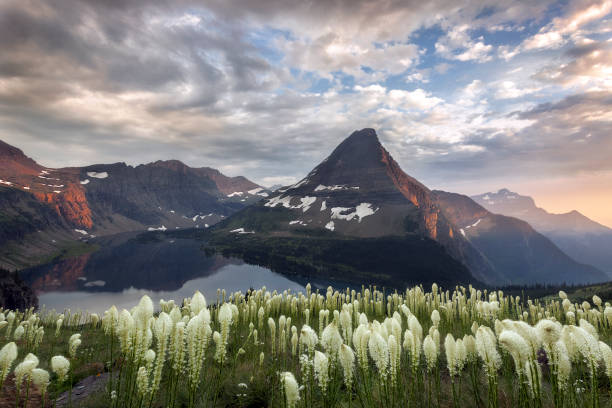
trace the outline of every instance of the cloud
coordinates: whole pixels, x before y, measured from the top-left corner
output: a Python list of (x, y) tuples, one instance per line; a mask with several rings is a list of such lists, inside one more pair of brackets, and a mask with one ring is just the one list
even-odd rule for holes
[(509, 80), (505, 80), (497, 83), (497, 89), (494, 96), (498, 99), (511, 99), (523, 97), (531, 94), (540, 90), (542, 88), (518, 87), (515, 82)]
[(435, 44), (436, 53), (447, 59), (462, 61), (469, 61), (474, 60), (478, 62), (485, 62), (492, 60), (491, 52), (494, 46), (484, 43), (483, 37), (479, 37), (476, 41), (471, 38), (469, 34), (469, 25), (462, 25), (451, 28), (444, 37), (440, 38)]
[(609, 14), (612, 10), (612, 0), (584, 0), (569, 3), (569, 8), (564, 16), (555, 18), (551, 23), (541, 28), (538, 33), (526, 39), (521, 45), (524, 50), (532, 50), (546, 48), (558, 48), (565, 44), (567, 40), (567, 36), (576, 32), (582, 27)]
[(612, 43), (605, 41), (585, 41), (567, 50), (565, 55), (571, 59), (567, 62), (554, 65), (550, 64), (545, 67), (534, 74), (534, 78), (544, 82), (559, 84), (565, 87), (576, 87), (593, 90), (612, 90)]
[[(511, 173), (526, 177), (541, 172), (593, 171), (609, 166), (603, 159), (586, 166), (575, 155), (611, 151), (602, 136), (609, 123), (606, 95), (609, 90), (610, 43), (584, 31), (598, 20), (579, 13), (591, 7), (582, 3), (567, 5), (561, 20), (546, 25), (550, 1), (520, 2), (507, 0), (405, 1), (250, 0), (167, 1), (67, 0), (52, 2), (37, 0), (4, 0), (0, 6), (0, 138), (17, 145), (46, 165), (57, 166), (123, 161), (133, 164), (176, 157), (194, 166), (214, 166), (231, 175), (244, 174), (264, 184), (287, 183), (300, 178), (355, 129), (375, 126), (385, 144), (409, 172), (432, 184), (453, 179), (504, 178)], [(560, 32), (567, 46), (541, 58), (542, 47), (533, 47), (528, 62), (513, 42), (504, 43), (505, 35), (545, 24), (538, 34)], [(512, 71), (500, 57), (521, 65), (522, 71)], [(562, 31), (562, 21), (573, 27), (572, 31)], [(493, 30), (501, 41), (488, 36)], [(563, 144), (573, 147), (563, 152)]]

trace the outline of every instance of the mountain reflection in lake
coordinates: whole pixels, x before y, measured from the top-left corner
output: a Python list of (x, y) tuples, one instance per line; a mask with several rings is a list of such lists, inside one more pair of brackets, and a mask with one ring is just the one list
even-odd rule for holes
[(21, 271), (20, 275), (38, 294), (40, 306), (60, 311), (65, 308), (86, 310), (100, 313), (112, 305), (128, 309), (136, 305), (141, 295), (148, 294), (156, 305), (160, 299), (173, 299), (178, 303), (198, 290), (205, 295), (209, 303), (216, 301), (218, 288), (225, 289), (228, 293), (266, 286), (269, 291), (305, 291), (303, 286), (265, 268), (246, 264), (240, 260), (218, 256), (207, 256), (203, 250), (201, 241), (162, 237), (147, 239), (129, 234), (122, 234), (117, 236), (96, 239), (95, 243), (100, 246), (99, 251)]

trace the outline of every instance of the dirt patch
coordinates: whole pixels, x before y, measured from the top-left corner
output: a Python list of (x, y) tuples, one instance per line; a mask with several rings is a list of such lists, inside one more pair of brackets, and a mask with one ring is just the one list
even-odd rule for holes
[[(73, 406), (77, 406), (92, 394), (100, 392), (104, 392), (109, 376), (108, 372), (100, 374), (89, 376), (80, 381), (73, 386), (72, 395), (72, 402)], [(66, 391), (59, 396), (57, 400), (57, 407), (65, 407), (69, 405), (69, 391)], [(32, 405), (33, 407), (38, 405)]]

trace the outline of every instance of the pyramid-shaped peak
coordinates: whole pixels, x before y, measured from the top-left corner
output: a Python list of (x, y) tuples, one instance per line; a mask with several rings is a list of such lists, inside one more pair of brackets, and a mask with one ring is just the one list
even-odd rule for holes
[(372, 128), (365, 128), (363, 129), (354, 131), (346, 140), (347, 141), (355, 142), (370, 141), (374, 141), (379, 143), (378, 137), (376, 131)]

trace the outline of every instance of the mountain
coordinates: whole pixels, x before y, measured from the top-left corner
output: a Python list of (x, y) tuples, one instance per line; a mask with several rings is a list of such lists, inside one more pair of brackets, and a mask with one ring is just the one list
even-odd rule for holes
[[(336, 273), (335, 279), (377, 278), (382, 284), (400, 286), (407, 283), (436, 281), (446, 283), (478, 281), (490, 284), (561, 282), (560, 277), (572, 281), (596, 281), (605, 279), (602, 273), (594, 268), (576, 263), (526, 224), (511, 218), (498, 219), (467, 197), (456, 198), (443, 192), (434, 192), (404, 172), (382, 145), (373, 129), (363, 129), (350, 135), (320, 164), (298, 183), (278, 190), (265, 200), (244, 209), (218, 224), (213, 231), (213, 244), (225, 253), (244, 257), (251, 261), (299, 273), (300, 268), (317, 275)], [(486, 218), (487, 238), (478, 238), (470, 232), (466, 220), (476, 223), (475, 217)], [(508, 253), (500, 250), (508, 241), (519, 237), (525, 241), (513, 250), (513, 254), (520, 257), (521, 262), (508, 262)], [(521, 271), (513, 270), (520, 265)], [(562, 272), (555, 276), (560, 267)]]
[(559, 214), (550, 213), (537, 206), (533, 198), (528, 196), (524, 196), (506, 189), (502, 189), (497, 192), (491, 192), (474, 196), (471, 198), (492, 212), (515, 217), (526, 221), (537, 230), (549, 238), (565, 252), (573, 258), (581, 262), (591, 264), (608, 273), (612, 277), (612, 229), (592, 220), (575, 210), (570, 212)]
[(549, 239), (532, 228), (530, 224), (517, 218), (491, 213), (468, 197), (464, 195), (439, 191), (434, 191), (446, 216), (459, 228), (459, 232), (479, 251), (490, 261), (495, 270), (507, 277), (511, 282), (524, 284), (543, 283), (564, 283), (599, 282), (607, 280), (605, 274), (593, 266), (578, 263), (559, 248)]
[(175, 160), (156, 162), (133, 167), (124, 163), (100, 164), (83, 167), (52, 169), (40, 165), (13, 146), (0, 141), (0, 265), (11, 270), (38, 263), (66, 252), (87, 250), (78, 242), (95, 236), (130, 231), (162, 230), (181, 228), (208, 227), (240, 209), (267, 196), (268, 191), (243, 177), (228, 177), (213, 168), (193, 168)]

